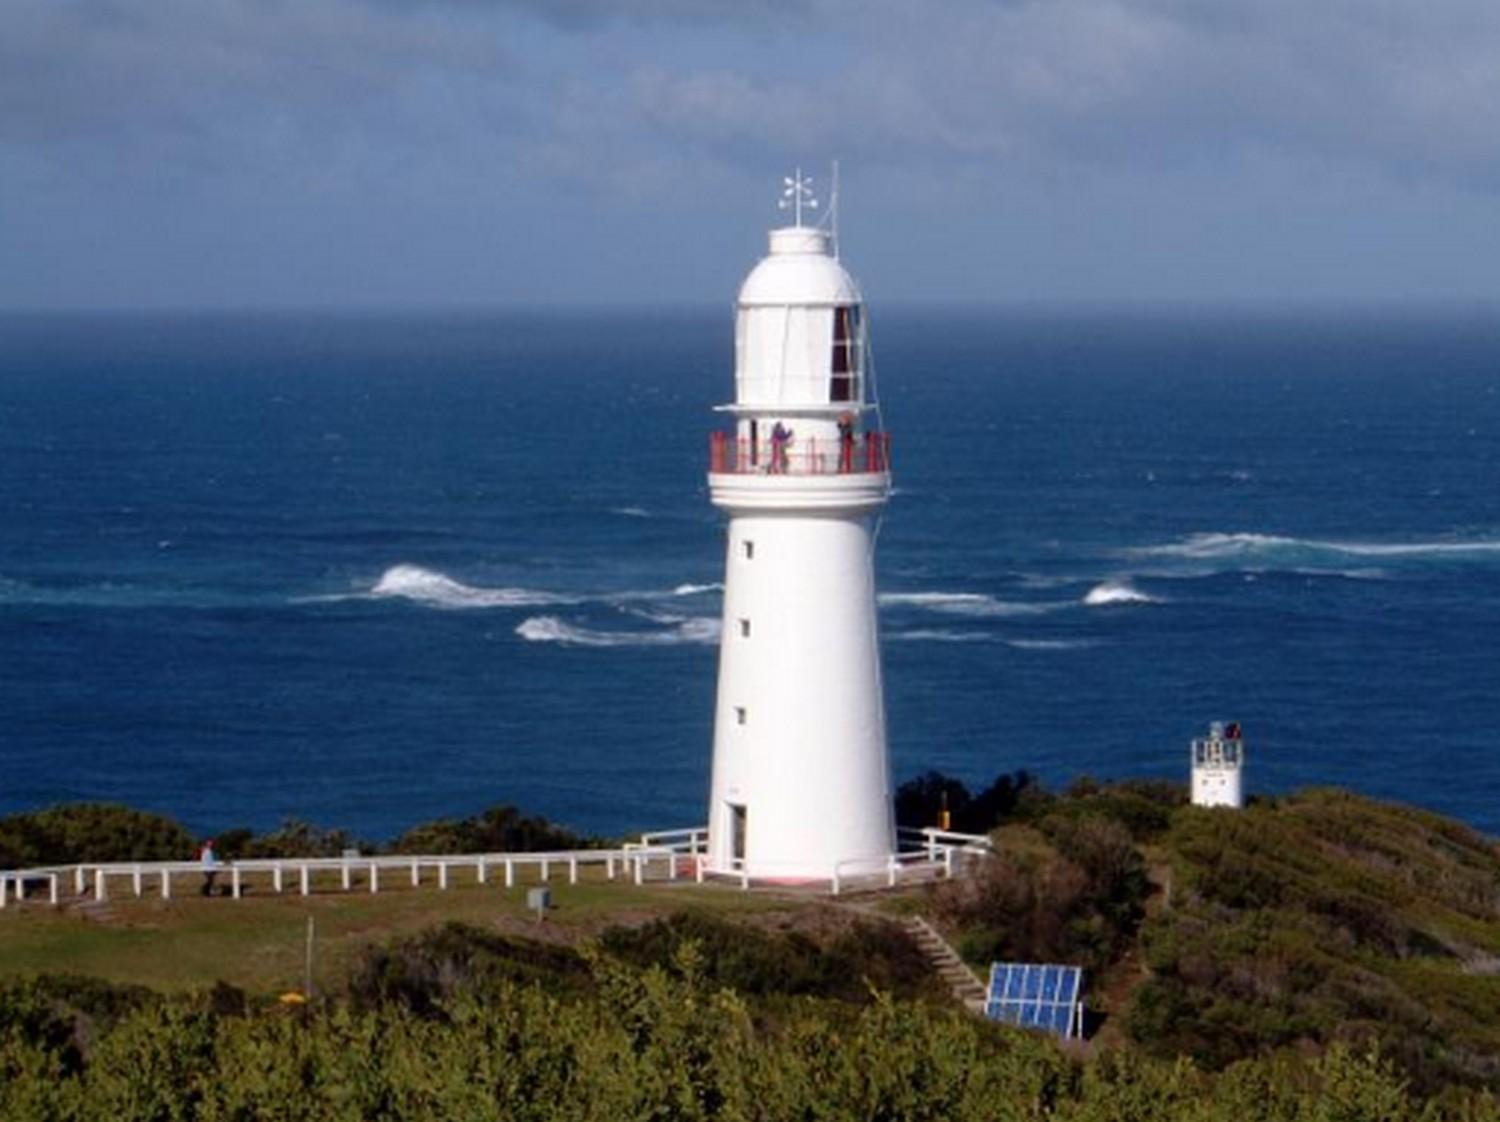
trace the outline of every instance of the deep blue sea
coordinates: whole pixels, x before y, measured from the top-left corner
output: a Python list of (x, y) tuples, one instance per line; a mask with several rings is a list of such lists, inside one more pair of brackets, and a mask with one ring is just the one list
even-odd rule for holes
[[(728, 305), (700, 311), (431, 315), (35, 316), (0, 318), (0, 812), (77, 799), (110, 799), (174, 814), (200, 831), (302, 818), (372, 837), (505, 801), (585, 830), (612, 833), (701, 822), (707, 789), (722, 543), (704, 480), (712, 406), (731, 396), (732, 330)], [(898, 483), (877, 544), (888, 714), (897, 779), (934, 767), (976, 783), (1021, 767), (1058, 786), (1077, 775), (1186, 777), (1188, 740), (1216, 718), (1243, 722), (1252, 793), (1329, 783), (1430, 806), (1500, 834), (1500, 315), (937, 312), (875, 307), (873, 349)]]

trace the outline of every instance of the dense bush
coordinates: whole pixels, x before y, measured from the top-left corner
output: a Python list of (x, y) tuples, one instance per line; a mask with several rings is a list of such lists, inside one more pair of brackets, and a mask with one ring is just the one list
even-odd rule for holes
[(701, 953), (688, 943), (667, 972), (596, 960), (591, 990), (563, 998), (535, 987), (503, 983), (484, 1001), (462, 996), (445, 1005), (442, 1018), (418, 1017), (399, 1003), (358, 1011), (339, 1005), (301, 1014), (274, 1008), (242, 1017), (223, 1017), (202, 996), (160, 1001), (128, 1015), (83, 1055), (44, 1024), (33, 1032), (24, 1018), (0, 1021), (0, 1117), (43, 1121), (132, 1122), (137, 1119), (434, 1120), (735, 1119), (741, 1122), (860, 1119), (890, 1122), (1220, 1122), (1399, 1122), (1403, 1120), (1497, 1122), (1500, 1113), (1489, 1096), (1457, 1092), (1425, 1104), (1414, 1099), (1391, 1065), (1370, 1052), (1336, 1047), (1320, 1058), (1275, 1057), (1208, 1075), (1185, 1061), (1162, 1062), (1121, 1051), (1079, 1066), (1043, 1038), (998, 1028), (943, 1008), (882, 998), (837, 1021), (818, 1003), (792, 1006), (773, 1028), (752, 1021), (741, 997), (706, 980)]
[[(258, 835), (245, 826), (226, 829), (214, 835), (216, 854), (220, 859), (334, 857), (353, 847), (365, 852), (422, 853), (528, 852), (589, 848), (602, 844), (598, 839), (576, 834), (541, 817), (524, 815), (514, 807), (503, 804), (462, 820), (439, 820), (414, 826), (386, 846), (359, 841), (344, 830), (325, 828), (299, 820), (287, 820), (274, 831)], [(196, 857), (202, 840), (170, 818), (117, 805), (80, 803), (63, 805), (0, 818), (0, 869), (92, 862), (190, 860)]]
[(1172, 902), (1144, 926), (1140, 947), (1151, 975), (1132, 997), (1124, 1022), (1132, 1039), (1159, 1056), (1185, 1054), (1212, 1068), (1299, 1042), (1375, 1042), (1424, 1091), (1457, 1080), (1488, 1084), (1500, 1080), (1500, 978), (1465, 963), (1485, 964), (1500, 952), (1495, 902), (1500, 896), (1500, 858), (1491, 842), (1453, 823), (1420, 812), (1328, 791), (1312, 791), (1232, 813), (1188, 809), (1177, 814), (1163, 842), (1173, 862)]
[(702, 974), (709, 982), (750, 995), (784, 994), (823, 997), (855, 1002), (869, 1001), (872, 988), (906, 997), (937, 993), (929, 965), (909, 935), (895, 923), (860, 919), (821, 945), (804, 933), (766, 931), (699, 912), (684, 911), (635, 928), (613, 928), (603, 934), (600, 944), (607, 953), (640, 968), (654, 966), (670, 968), (686, 944), (693, 943), (700, 952)]
[(185, 828), (170, 818), (114, 804), (77, 803), (60, 805), (38, 811), (16, 814), (0, 819), (0, 869), (83, 862), (181, 860), (193, 857), (196, 847), (195, 839)]
[(1071, 962), (1097, 972), (1118, 958), (1131, 944), (1142, 919), (1149, 886), (1143, 860), (1125, 828), (1112, 819), (1096, 816), (1053, 815), (1042, 820), (1042, 831), (1052, 846), (1020, 852), (1003, 847), (996, 857), (978, 866), (971, 876), (939, 885), (930, 896), (934, 914), (944, 926), (957, 933), (963, 956), (979, 964), (993, 960)]
[(495, 995), (505, 983), (537, 983), (554, 992), (576, 991), (589, 974), (586, 961), (570, 948), (502, 936), (468, 924), (450, 922), (409, 937), (365, 948), (351, 971), (347, 992), (357, 1008), (367, 1009), (397, 1003), (421, 1017), (435, 1016), (460, 996), (487, 999)]
[(929, 771), (901, 784), (894, 797), (895, 820), (901, 827), (922, 828), (939, 825), (941, 812), (946, 809), (950, 817), (950, 828), (959, 832), (985, 834), (1010, 817), (1030, 817), (1037, 807), (1051, 800), (1028, 772), (1021, 770), (1011, 774), (1001, 774), (987, 787), (973, 794), (962, 781), (935, 771)]
[(462, 820), (442, 819), (416, 826), (396, 838), (389, 848), (391, 852), (440, 854), (451, 853), (508, 852), (539, 852), (588, 848), (599, 843), (594, 839), (576, 834), (541, 817), (524, 815), (514, 806), (501, 805)]

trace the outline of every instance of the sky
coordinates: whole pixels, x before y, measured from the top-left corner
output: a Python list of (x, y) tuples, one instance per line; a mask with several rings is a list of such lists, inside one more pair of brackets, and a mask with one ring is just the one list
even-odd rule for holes
[(781, 177), (801, 165), (826, 201), (829, 164), (840, 161), (843, 256), (873, 301), (954, 303), (1490, 303), (1500, 296), (1500, 3), (1479, 0), (0, 0), (0, 309), (466, 306), (727, 303), (775, 224)]

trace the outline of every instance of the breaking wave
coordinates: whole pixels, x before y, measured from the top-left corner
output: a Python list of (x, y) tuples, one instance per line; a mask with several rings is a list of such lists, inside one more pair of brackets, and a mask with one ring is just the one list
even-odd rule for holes
[(615, 647), (666, 646), (689, 644), (707, 645), (717, 643), (720, 633), (720, 622), (715, 618), (690, 618), (667, 630), (643, 632), (609, 631), (579, 627), (554, 616), (534, 616), (522, 621), (515, 629), (515, 633), (525, 640), (533, 642), (552, 642), (572, 646), (604, 648)]
[(1067, 605), (1056, 603), (1043, 603), (1003, 601), (984, 594), (969, 593), (915, 592), (911, 593), (883, 593), (878, 596), (878, 604), (883, 607), (909, 607), (947, 614), (974, 617), (996, 617), (1034, 615), (1054, 610)]
[(882, 637), (888, 641), (917, 642), (922, 641), (952, 643), (997, 642), (1014, 649), (1021, 650), (1055, 651), (1085, 649), (1099, 645), (1096, 639), (1082, 639), (1007, 638), (984, 632), (946, 629), (914, 629), (905, 631), (885, 631)]
[(914, 629), (905, 631), (882, 631), (882, 639), (889, 641), (907, 641), (958, 642), (989, 642), (994, 640), (994, 636), (983, 632), (942, 629)]
[(1093, 607), (1110, 605), (1159, 603), (1157, 599), (1139, 590), (1126, 581), (1114, 580), (1101, 583), (1090, 589), (1083, 599), (1085, 605)]
[(683, 583), (675, 587), (671, 592), (672, 596), (677, 597), (698, 595), (711, 592), (722, 591), (724, 585), (717, 583), (701, 584)]
[(1086, 649), (1098, 646), (1100, 641), (1091, 639), (1008, 639), (1005, 644), (1013, 648), (1023, 650), (1034, 650), (1057, 651)]
[(1128, 555), (1139, 557), (1176, 558), (1197, 561), (1224, 561), (1268, 565), (1309, 565), (1321, 560), (1336, 561), (1352, 557), (1419, 561), (1426, 560), (1475, 561), (1500, 558), (1500, 540), (1492, 539), (1377, 542), (1310, 539), (1242, 532), (1234, 533), (1213, 532), (1194, 534), (1175, 542), (1129, 550)]
[(386, 570), (368, 593), (372, 598), (399, 598), (430, 606), (453, 609), (495, 608), (551, 605), (575, 603), (577, 599), (546, 592), (517, 588), (481, 588), (468, 585), (440, 573), (413, 565), (401, 564)]

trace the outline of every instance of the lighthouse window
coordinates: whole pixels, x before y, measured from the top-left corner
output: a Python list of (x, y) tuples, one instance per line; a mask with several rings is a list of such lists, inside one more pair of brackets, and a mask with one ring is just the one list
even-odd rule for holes
[(754, 542), (750, 540), (744, 540), (742, 543), (743, 555), (746, 560), (753, 560), (755, 555), (754, 546)]
[(859, 398), (858, 377), (861, 364), (859, 310), (857, 305), (834, 307), (832, 349), (829, 398), (830, 402), (848, 402)]
[(749, 618), (741, 618), (738, 620), (740, 635), (744, 638), (749, 638), (751, 633), (751, 624)]
[(748, 713), (746, 708), (738, 705), (734, 710), (737, 724), (742, 726), (747, 724), (748, 718)]

